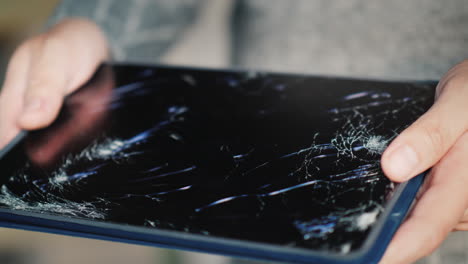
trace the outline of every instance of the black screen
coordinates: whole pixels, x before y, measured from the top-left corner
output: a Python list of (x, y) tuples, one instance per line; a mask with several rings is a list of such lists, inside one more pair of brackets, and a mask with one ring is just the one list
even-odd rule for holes
[(78, 218), (194, 233), (198, 234), (335, 252), (345, 254), (359, 248), (391, 197), (396, 186), (382, 174), (379, 160), (388, 143), (429, 108), (433, 100), (434, 84), (371, 81), (248, 72), (233, 72), (134, 66), (103, 66), (88, 84), (67, 98), (59, 117), (53, 125), (43, 130), (30, 133), (18, 146), (0, 161), (1, 171), (0, 207)]

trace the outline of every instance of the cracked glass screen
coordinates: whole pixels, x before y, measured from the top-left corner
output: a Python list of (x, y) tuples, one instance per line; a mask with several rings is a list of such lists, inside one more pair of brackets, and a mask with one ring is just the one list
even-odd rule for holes
[(50, 127), (30, 134), (0, 161), (1, 171), (0, 207), (18, 210), (146, 227), (152, 229), (174, 230), (210, 236), (261, 242), (347, 254), (360, 247), (397, 187), (382, 174), (379, 161), (381, 154), (391, 140), (431, 106), (434, 92), (434, 84), (368, 81), (248, 72), (229, 72), (135, 66), (103, 66), (88, 85), (68, 97), (57, 121)]

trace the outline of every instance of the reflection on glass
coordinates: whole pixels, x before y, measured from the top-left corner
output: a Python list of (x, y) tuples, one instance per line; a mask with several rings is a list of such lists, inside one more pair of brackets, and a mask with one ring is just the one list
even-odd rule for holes
[(92, 82), (70, 97), (62, 115), (52, 127), (32, 134), (0, 163), (5, 174), (0, 191), (1, 207), (103, 221), (107, 221), (221, 237), (337, 252), (345, 254), (360, 247), (374, 223), (385, 209), (385, 202), (390, 198), (395, 187), (382, 173), (379, 162), (381, 154), (391, 140), (430, 106), (433, 96), (434, 85), (351, 80), (274, 74), (222, 72), (154, 67), (118, 66), (112, 70), (106, 66), (101, 69)]

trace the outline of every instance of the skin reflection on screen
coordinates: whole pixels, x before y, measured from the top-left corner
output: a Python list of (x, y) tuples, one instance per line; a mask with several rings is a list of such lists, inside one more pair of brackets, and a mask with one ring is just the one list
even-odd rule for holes
[(39, 166), (46, 167), (55, 166), (64, 155), (78, 151), (83, 148), (104, 129), (107, 123), (109, 113), (108, 105), (112, 97), (112, 90), (115, 86), (113, 76), (112, 69), (104, 67), (93, 78), (89, 84), (81, 88), (67, 99), (64, 104), (64, 111), (61, 112), (60, 122), (56, 122), (45, 131), (33, 132), (28, 139), (26, 150), (31, 161)]
[(113, 69), (105, 65), (87, 87), (69, 97), (60, 117), (50, 128), (31, 134), (23, 144), (5, 158), (15, 161), (1, 187), (0, 205), (9, 208), (102, 221), (106, 221), (213, 236), (336, 252), (346, 254), (360, 247), (374, 224), (385, 209), (385, 203), (396, 188), (382, 173), (379, 162), (381, 153), (395, 136), (424, 112), (432, 103), (434, 85), (366, 81), (244, 72), (221, 72), (153, 67), (118, 66)]

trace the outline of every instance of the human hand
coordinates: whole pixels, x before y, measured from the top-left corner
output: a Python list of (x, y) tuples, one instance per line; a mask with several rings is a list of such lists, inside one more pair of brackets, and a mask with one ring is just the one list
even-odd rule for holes
[(22, 130), (32, 130), (42, 128), (50, 124), (57, 116), (63, 101), (64, 96), (74, 91), (87, 81), (95, 71), (98, 65), (108, 57), (108, 44), (103, 34), (97, 26), (91, 22), (80, 18), (66, 19), (48, 31), (26, 41), (17, 48), (9, 63), (3, 87), (0, 93), (0, 150)]
[(417, 202), (406, 221), (402, 224), (393, 238), (383, 258), (381, 263), (410, 263), (428, 255), (437, 248), (452, 230), (468, 230), (468, 100), (468, 59), (449, 70), (439, 83), (436, 90), (436, 101), (432, 108), (398, 136), (390, 145), (383, 154), (381, 162), (383, 171), (391, 180), (399, 182), (405, 181), (432, 167), (417, 198)]
[(111, 115), (109, 106), (112, 102), (113, 96), (113, 90), (115, 86), (113, 71), (111, 66), (107, 65), (98, 70), (89, 82), (71, 95), (64, 102), (64, 106), (63, 115), (46, 129), (29, 134), (25, 141), (25, 151), (31, 163), (42, 168), (51, 168), (58, 163), (63, 162), (62, 157), (77, 153), (81, 151), (96, 139), (108, 125)]

